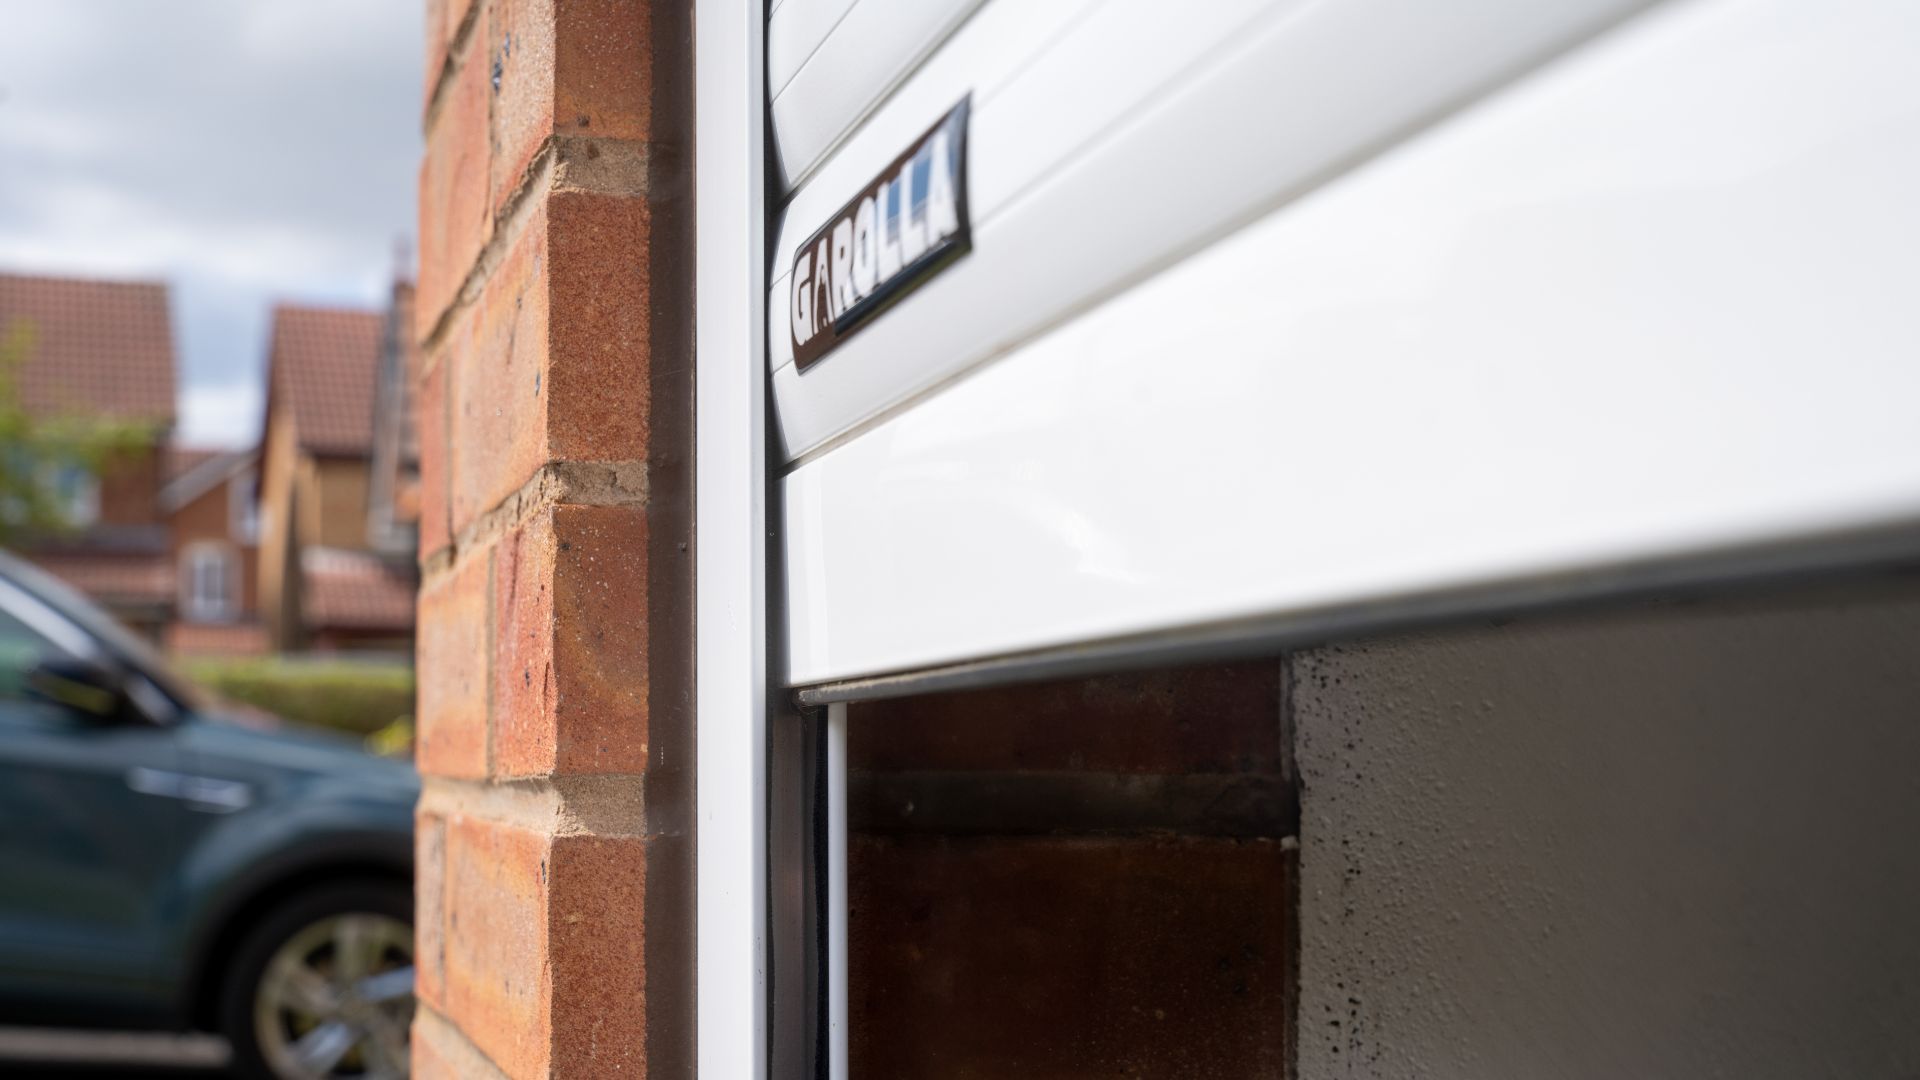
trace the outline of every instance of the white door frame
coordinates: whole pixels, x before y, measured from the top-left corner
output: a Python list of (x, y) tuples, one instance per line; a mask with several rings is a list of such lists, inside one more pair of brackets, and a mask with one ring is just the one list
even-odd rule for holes
[(765, 751), (768, 697), (767, 632), (765, 405), (764, 5), (758, 0), (696, 0), (694, 13), (696, 364), (696, 980), (698, 1075), (709, 1080), (745, 1080), (767, 1076)]

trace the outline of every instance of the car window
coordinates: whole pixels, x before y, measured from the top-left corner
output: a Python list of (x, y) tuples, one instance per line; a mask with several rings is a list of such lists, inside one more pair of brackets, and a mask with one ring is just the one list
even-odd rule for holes
[(30, 627), (5, 610), (0, 608), (0, 724), (17, 724), (24, 721), (39, 726), (50, 720), (71, 720), (66, 711), (27, 694), (28, 677), (42, 661), (52, 658), (70, 658), (72, 654)]
[(168, 699), (170, 709), (193, 709), (205, 706), (205, 699), (198, 689), (172, 671), (163, 658), (149, 645), (68, 586), (28, 563), (0, 551), (0, 592), (9, 585), (26, 593), (57, 612), (64, 620), (120, 661), (130, 665), (140, 673), (143, 682)]

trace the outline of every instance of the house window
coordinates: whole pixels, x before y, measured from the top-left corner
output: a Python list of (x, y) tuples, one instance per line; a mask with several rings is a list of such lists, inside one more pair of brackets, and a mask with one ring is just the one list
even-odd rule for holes
[(183, 607), (186, 620), (200, 622), (224, 621), (233, 618), (237, 611), (237, 564), (230, 549), (223, 545), (211, 544), (197, 544), (188, 548), (183, 556)]
[(74, 528), (86, 528), (98, 523), (100, 507), (100, 486), (98, 478), (91, 470), (77, 463), (36, 459), (25, 446), (10, 444), (0, 448), (0, 473), (5, 475), (7, 491), (0, 498), (0, 522), (11, 526), (59, 524)]
[(230, 532), (236, 542), (249, 545), (257, 542), (259, 531), (258, 478), (256, 469), (248, 469), (230, 479), (228, 486), (230, 506)]
[(71, 527), (84, 528), (97, 523), (100, 510), (100, 485), (98, 479), (91, 470), (76, 464), (62, 464), (53, 470), (50, 488), (62, 520)]

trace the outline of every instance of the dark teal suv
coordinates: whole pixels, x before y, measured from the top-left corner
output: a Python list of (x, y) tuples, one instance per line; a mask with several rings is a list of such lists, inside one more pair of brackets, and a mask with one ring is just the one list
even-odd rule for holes
[(412, 1001), (412, 810), (420, 785), (412, 768), (326, 736), (251, 728), (222, 718), (143, 644), (83, 599), (16, 558), (0, 554), (0, 1024), (218, 1031), (231, 1039), (238, 1075), (282, 1078), (405, 1077)]

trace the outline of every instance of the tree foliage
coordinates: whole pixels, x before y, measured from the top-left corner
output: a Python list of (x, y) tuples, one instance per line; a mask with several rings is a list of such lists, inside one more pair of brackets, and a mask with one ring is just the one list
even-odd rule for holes
[(30, 410), (22, 399), (18, 375), (34, 349), (37, 331), (29, 320), (15, 320), (0, 329), (0, 544), (11, 544), (24, 537), (70, 530), (68, 489), (77, 477), (97, 477), (116, 460), (150, 450), (157, 432), (154, 422), (103, 416), (75, 409), (47, 412)]

